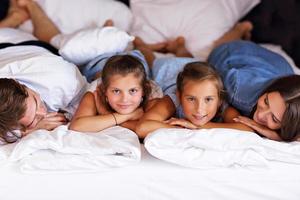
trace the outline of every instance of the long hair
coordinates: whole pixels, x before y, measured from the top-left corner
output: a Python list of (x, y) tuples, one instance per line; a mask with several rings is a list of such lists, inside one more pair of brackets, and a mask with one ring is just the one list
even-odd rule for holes
[(297, 135), (300, 134), (300, 76), (298, 75), (289, 75), (291, 76), (287, 76), (276, 79), (268, 86), (262, 94), (266, 93), (275, 92), (279, 92), (281, 96), (284, 100), (286, 105), (286, 109), (282, 118), (280, 132), (278, 133), (282, 140), (287, 141), (291, 141), (296, 138)]

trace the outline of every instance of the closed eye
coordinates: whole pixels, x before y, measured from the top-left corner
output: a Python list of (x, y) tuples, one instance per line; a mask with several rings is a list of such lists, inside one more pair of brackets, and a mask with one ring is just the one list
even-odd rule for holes
[(275, 115), (272, 115), (272, 121), (277, 124), (280, 124), (281, 123), (280, 120), (277, 119)]
[(266, 94), (266, 98), (265, 96), (264, 101), (265, 105), (269, 105), (268, 94)]

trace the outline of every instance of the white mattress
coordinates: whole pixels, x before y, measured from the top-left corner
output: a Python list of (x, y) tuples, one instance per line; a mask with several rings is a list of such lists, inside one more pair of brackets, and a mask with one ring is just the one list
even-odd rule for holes
[(3, 200), (71, 200), (97, 200), (101, 199), (106, 200), (165, 200), (169, 199), (173, 200), (224, 199), (236, 200), (245, 199), (265, 200), (272, 199), (299, 200), (300, 196), (300, 180), (299, 165), (288, 164), (276, 162), (272, 163), (270, 169), (221, 168), (223, 169), (204, 170), (185, 168), (159, 160), (151, 156), (143, 148), (142, 160), (139, 164), (131, 166), (93, 173), (59, 174), (46, 174), (41, 175), (35, 174), (23, 174), (13, 165), (2, 167), (0, 169), (0, 199)]

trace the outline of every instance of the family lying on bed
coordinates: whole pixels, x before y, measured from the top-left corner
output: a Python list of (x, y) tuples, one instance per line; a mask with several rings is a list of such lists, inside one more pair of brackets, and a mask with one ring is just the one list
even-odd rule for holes
[[(14, 142), (19, 138), (37, 129), (44, 129), (51, 130), (60, 125), (66, 124), (68, 120), (64, 112), (74, 113), (67, 107), (77, 106), (78, 100), (82, 97), (81, 101), (69, 125), (69, 129), (84, 132), (94, 132), (118, 125), (128, 128), (136, 132), (139, 137), (143, 138), (156, 129), (166, 127), (180, 127), (192, 129), (211, 128), (230, 128), (255, 132), (272, 140), (278, 140), (291, 141), (297, 139), (300, 132), (300, 126), (298, 122), (300, 118), (300, 76), (295, 75), (291, 67), (283, 57), (251, 42), (238, 39), (249, 38), (252, 26), (249, 22), (241, 22), (215, 42), (215, 47), (206, 62), (201, 62), (194, 58), (187, 58), (191, 55), (184, 46), (184, 38), (179, 37), (174, 41), (156, 44), (145, 44), (138, 36), (134, 42), (136, 50), (128, 52), (100, 55), (93, 66), (92, 74), (89, 68), (82, 67), (81, 72), (90, 80), (98, 79), (97, 89), (93, 92), (86, 92), (83, 97), (83, 89), (87, 84), (81, 76), (77, 67), (46, 50), (49, 47), (42, 42), (33, 42), (17, 44), (1, 44), (0, 55), (1, 72), (0, 87), (0, 131), (3, 142)], [(51, 105), (52, 99), (56, 98), (56, 94), (41, 95), (45, 83), (39, 79), (32, 80), (24, 74), (21, 78), (11, 76), (8, 68), (14, 65), (18, 66), (24, 55), (37, 59), (51, 59), (64, 67), (68, 66), (68, 72), (64, 72), (76, 87), (68, 97), (63, 105)], [(48, 42), (60, 32), (35, 2), (30, 0), (12, 0), (10, 11), (7, 18), (0, 22), (0, 27), (16, 27), (30, 16), (34, 26), (34, 35), (41, 41)], [(165, 96), (161, 98), (155, 98), (151, 91), (155, 86), (148, 80), (152, 78), (162, 89)], [(173, 58), (155, 58), (153, 51), (170, 52), (178, 56)], [(36, 70), (42, 70), (44, 66), (39, 66)], [(17, 57), (22, 50), (21, 58)], [(53, 74), (53, 82), (57, 78)], [(60, 68), (56, 73), (61, 74)]]

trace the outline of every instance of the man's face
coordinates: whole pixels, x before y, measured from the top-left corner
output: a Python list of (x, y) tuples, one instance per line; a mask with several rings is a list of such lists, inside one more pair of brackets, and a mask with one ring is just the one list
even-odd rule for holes
[(28, 93), (28, 97), (26, 100), (26, 110), (24, 115), (19, 121), (20, 124), (27, 129), (32, 129), (37, 126), (38, 122), (40, 121), (45, 117), (47, 113), (47, 109), (45, 105), (38, 94), (32, 90), (28, 88), (27, 89)]

